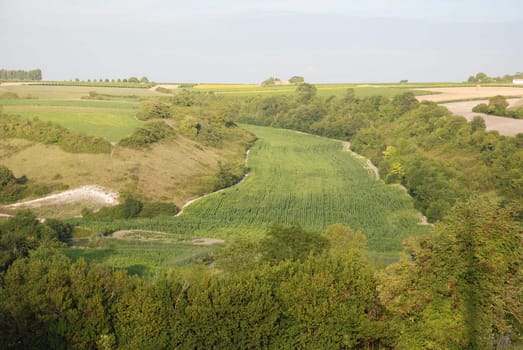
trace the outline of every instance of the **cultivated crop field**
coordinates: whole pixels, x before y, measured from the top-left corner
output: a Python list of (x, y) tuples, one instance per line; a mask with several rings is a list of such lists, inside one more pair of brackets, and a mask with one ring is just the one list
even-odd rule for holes
[[(203, 91), (212, 91), (218, 94), (229, 96), (246, 96), (259, 95), (266, 96), (286, 94), (289, 95), (295, 93), (296, 85), (291, 84), (287, 85), (275, 85), (263, 86), (255, 84), (199, 84), (188, 90)], [(317, 87), (317, 95), (326, 97), (334, 95), (344, 95), (349, 88), (354, 89), (357, 96), (362, 97), (380, 95), (390, 97), (401, 94), (410, 90), (409, 86), (388, 85), (352, 84), (313, 84)], [(417, 95), (421, 95), (432, 94), (428, 91), (418, 90), (411, 90)]]
[(244, 126), (250, 131), (256, 134), (259, 139), (249, 154), (250, 176), (241, 184), (200, 200), (186, 208), (181, 216), (109, 222), (80, 222), (98, 230), (130, 228), (170, 232), (188, 238), (196, 236), (230, 238), (236, 235), (250, 233), (262, 234), (270, 223), (299, 223), (308, 229), (321, 231), (329, 224), (343, 223), (356, 230), (362, 230), (368, 238), (370, 249), (377, 251), (400, 251), (403, 238), (427, 231), (427, 227), (419, 226), (420, 216), (413, 208), (411, 199), (398, 187), (386, 185), (369, 174), (362, 161), (354, 158), (344, 151), (341, 143), (335, 140), (273, 128)]

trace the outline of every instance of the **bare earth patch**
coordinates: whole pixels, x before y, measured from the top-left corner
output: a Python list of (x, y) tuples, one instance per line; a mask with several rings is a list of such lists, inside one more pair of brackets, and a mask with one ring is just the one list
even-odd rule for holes
[(134, 231), (128, 230), (119, 230), (114, 232), (109, 236), (110, 238), (121, 239), (125, 237), (127, 235), (133, 232)]
[(4, 87), (9, 86), (13, 86), (30, 85), (34, 83), (26, 82), (2, 82), (1, 84), (0, 82), (0, 86)]
[[(476, 116), (481, 116), (485, 121), (487, 131), (491, 131), (493, 130), (498, 131), (501, 135), (510, 136), (514, 136), (519, 133), (523, 133), (523, 120), (496, 116), (480, 113), (472, 112), (473, 107), (481, 103), (488, 103), (488, 100), (478, 100), (474, 101), (468, 101), (440, 104), (449, 109), (453, 114), (464, 116), (469, 122)], [(523, 103), (523, 99), (511, 99), (509, 102), (511, 107)]]
[(454, 114), (464, 116), (469, 122), (476, 116), (481, 116), (485, 121), (487, 131), (498, 131), (501, 135), (510, 136), (514, 136), (519, 133), (523, 133), (523, 120), (496, 116), (472, 112), (472, 108), (481, 103), (488, 103), (488, 98), (496, 95), (511, 96), (518, 96), (521, 98), (513, 98), (508, 100), (510, 107), (521, 106), (523, 103), (523, 88), (513, 87), (462, 87), (436, 88), (418, 89), (437, 93), (439, 94), (419, 96), (416, 98), (420, 101), (445, 102), (443, 101), (474, 99), (473, 101), (460, 101), (440, 104), (447, 108)]
[(86, 202), (99, 204), (103, 206), (118, 205), (118, 194), (115, 192), (97, 185), (87, 185), (78, 188), (51, 195), (37, 199), (18, 203), (4, 206), (5, 209), (28, 208), (37, 208), (43, 206), (53, 206), (65, 204), (80, 203)]
[(225, 241), (221, 239), (207, 238), (199, 238), (191, 241), (192, 245), (208, 246), (216, 244), (221, 244), (225, 243)]
[(161, 85), (156, 85), (148, 89), (151, 91), (155, 91), (159, 88), (163, 88), (171, 90), (174, 90), (179, 88), (179, 85), (177, 84), (159, 84)]
[(444, 101), (457, 100), (485, 98), (498, 95), (509, 96), (518, 96), (523, 97), (523, 88), (511, 87), (452, 87), (448, 88), (433, 88), (415, 89), (417, 90), (421, 90), (434, 92), (438, 94), (418, 96), (417, 99), (420, 101), (426, 100), (427, 101), (440, 102)]

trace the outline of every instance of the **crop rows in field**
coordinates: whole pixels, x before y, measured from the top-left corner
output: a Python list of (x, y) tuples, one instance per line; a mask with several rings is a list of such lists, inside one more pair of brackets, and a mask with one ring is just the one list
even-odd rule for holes
[(259, 140), (251, 150), (249, 158), (250, 175), (242, 184), (198, 201), (186, 208), (181, 217), (126, 221), (107, 223), (90, 223), (95, 226), (116, 229), (121, 227), (163, 231), (186, 235), (224, 236), (241, 232), (262, 232), (269, 223), (293, 224), (298, 223), (308, 229), (322, 231), (328, 224), (343, 223), (356, 230), (362, 230), (367, 236), (370, 248), (379, 251), (399, 251), (402, 239), (425, 230), (418, 225), (419, 215), (413, 208), (411, 199), (398, 187), (389, 186), (371, 177), (360, 160), (354, 158), (342, 150), (342, 144), (334, 140), (278, 129), (250, 126), (245, 127), (257, 135)]

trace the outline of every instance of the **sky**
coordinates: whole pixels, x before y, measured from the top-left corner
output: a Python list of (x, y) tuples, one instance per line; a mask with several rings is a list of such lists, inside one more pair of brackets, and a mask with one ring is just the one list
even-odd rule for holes
[(0, 69), (42, 69), (44, 80), (105, 79), (147, 76), (151, 80), (159, 82), (228, 83), (258, 83), (271, 76), (287, 79), (298, 74), (311, 82), (395, 82), (405, 79), (412, 81), (463, 81), (479, 71), (495, 76), (523, 71), (523, 0), (220, 0), (0, 0)]

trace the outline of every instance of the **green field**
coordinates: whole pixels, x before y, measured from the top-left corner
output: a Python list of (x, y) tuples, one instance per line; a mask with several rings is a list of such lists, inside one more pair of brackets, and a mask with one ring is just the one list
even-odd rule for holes
[[(0, 105), (5, 113), (32, 119), (36, 117), (41, 120), (59, 124), (75, 132), (102, 137), (115, 142), (130, 134), (143, 123), (135, 118), (136, 111), (138, 107), (138, 98), (158, 95), (159, 94), (142, 88), (92, 87), (57, 86), (20, 85), (22, 86), (0, 86), (0, 94), (7, 92), (14, 92), (21, 98), (17, 99), (0, 99)], [(89, 91), (95, 91), (99, 94), (103, 94), (108, 100), (86, 100), (81, 98), (89, 95)]]
[(250, 131), (256, 134), (259, 140), (251, 150), (249, 158), (250, 175), (242, 184), (202, 199), (187, 207), (181, 217), (105, 222), (80, 222), (95, 229), (112, 229), (131, 228), (175, 233), (187, 238), (196, 236), (230, 238), (236, 235), (250, 233), (263, 234), (268, 224), (275, 223), (291, 224), (298, 223), (308, 229), (321, 231), (330, 224), (343, 223), (356, 230), (362, 230), (367, 236), (371, 250), (385, 252), (395, 252), (400, 250), (402, 240), (409, 236), (427, 231), (427, 227), (418, 225), (419, 215), (413, 208), (411, 199), (398, 187), (388, 186), (371, 176), (360, 160), (354, 158), (342, 150), (342, 144), (338, 141), (290, 131), (263, 127), (244, 126)]
[(165, 242), (134, 240), (124, 240), (104, 238), (100, 247), (94, 248), (83, 247), (78, 245), (74, 248), (69, 248), (65, 250), (66, 255), (74, 259), (82, 258), (89, 262), (96, 262), (117, 269), (126, 269), (129, 273), (144, 276), (153, 276), (157, 273), (169, 268), (187, 266), (196, 262), (206, 262), (213, 253), (221, 247), (219, 245), (201, 246), (194, 245), (188, 242)]
[(102, 137), (110, 141), (118, 141), (122, 138), (130, 134), (139, 126), (144, 123), (135, 118), (137, 104), (124, 103), (118, 102), (92, 101), (64, 101), (42, 100), (0, 100), (0, 105), (4, 105), (3, 109), (5, 113), (16, 115), (31, 119), (36, 117), (43, 121), (57, 123), (75, 132), (89, 135)]

